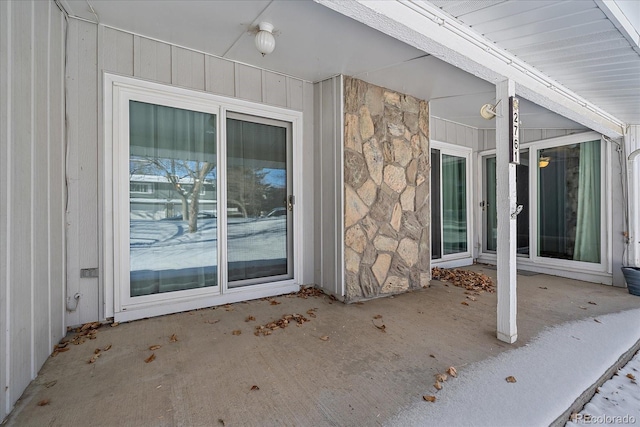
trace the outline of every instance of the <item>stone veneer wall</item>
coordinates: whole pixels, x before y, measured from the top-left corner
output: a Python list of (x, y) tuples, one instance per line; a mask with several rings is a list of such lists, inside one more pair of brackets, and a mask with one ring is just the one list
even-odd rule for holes
[(344, 152), (345, 230), (345, 268), (346, 302), (401, 292), (429, 285), (430, 276), (430, 156), (428, 103), (424, 101), (346, 76), (344, 82), (345, 143)]

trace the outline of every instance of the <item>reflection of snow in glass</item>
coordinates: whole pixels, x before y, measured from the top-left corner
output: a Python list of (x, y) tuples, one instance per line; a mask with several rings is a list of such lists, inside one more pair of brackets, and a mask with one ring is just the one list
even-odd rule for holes
[[(172, 269), (215, 266), (217, 262), (217, 224), (215, 219), (200, 220), (197, 233), (188, 233), (186, 221), (178, 220), (149, 221), (131, 220), (131, 271), (150, 270), (158, 271)], [(229, 262), (286, 258), (286, 216), (259, 219), (229, 218), (228, 242)]]

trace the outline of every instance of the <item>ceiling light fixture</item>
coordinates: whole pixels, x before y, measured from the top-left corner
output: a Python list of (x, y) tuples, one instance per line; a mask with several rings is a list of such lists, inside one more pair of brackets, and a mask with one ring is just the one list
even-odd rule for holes
[(269, 54), (273, 52), (275, 48), (275, 39), (272, 32), (274, 28), (273, 25), (267, 22), (260, 22), (258, 26), (259, 30), (255, 38), (255, 43), (256, 47), (263, 57), (267, 54)]

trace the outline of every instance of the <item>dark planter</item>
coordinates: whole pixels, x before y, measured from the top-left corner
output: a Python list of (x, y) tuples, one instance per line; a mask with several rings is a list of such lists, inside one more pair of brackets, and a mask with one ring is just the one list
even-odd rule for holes
[(622, 267), (622, 271), (630, 294), (640, 296), (640, 268), (634, 267)]

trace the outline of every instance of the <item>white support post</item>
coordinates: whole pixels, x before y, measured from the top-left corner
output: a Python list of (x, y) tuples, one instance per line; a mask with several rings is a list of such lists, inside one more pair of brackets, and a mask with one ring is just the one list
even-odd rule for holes
[(510, 145), (510, 130), (509, 97), (515, 95), (515, 83), (511, 80), (506, 80), (496, 84), (496, 174), (497, 230), (497, 339), (509, 343), (514, 343), (517, 339), (516, 315), (517, 311), (516, 285), (517, 281), (516, 274), (516, 215), (511, 214), (516, 212), (517, 202), (516, 175), (516, 165), (509, 162)]

